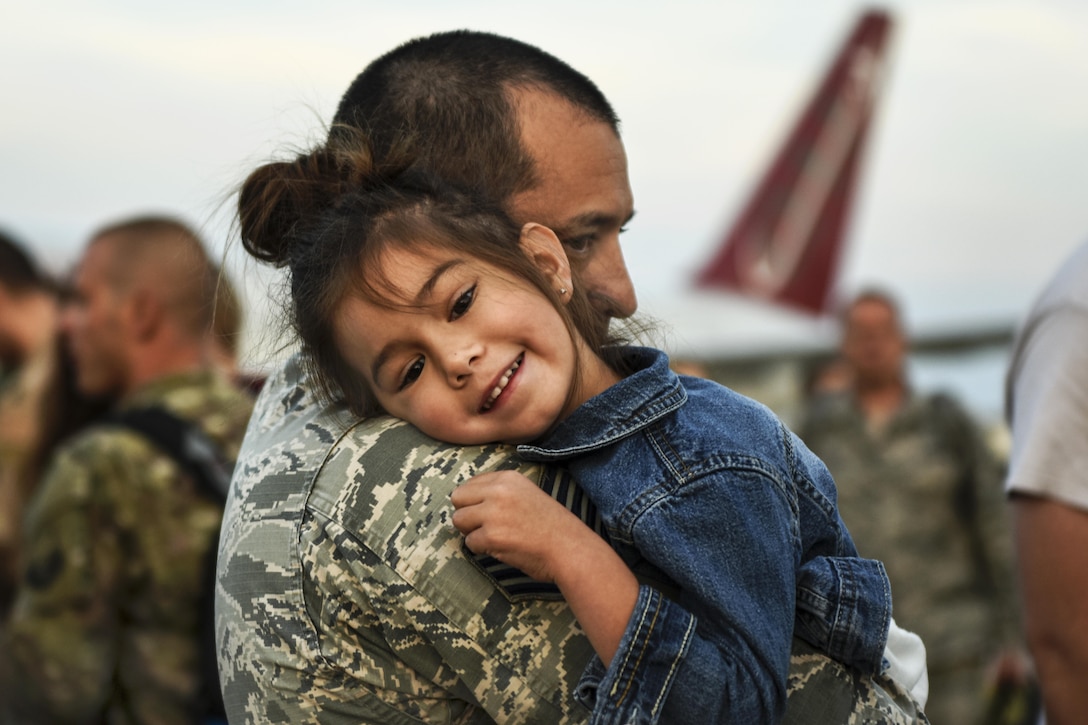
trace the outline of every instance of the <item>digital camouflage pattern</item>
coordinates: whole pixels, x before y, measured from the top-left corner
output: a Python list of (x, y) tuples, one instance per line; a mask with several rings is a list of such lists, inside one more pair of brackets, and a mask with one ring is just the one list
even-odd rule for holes
[(931, 693), (926, 711), (935, 722), (971, 722), (983, 706), (983, 676), (1001, 649), (1019, 647), (1012, 565), (1012, 544), (1002, 493), (1000, 468), (965, 411), (946, 395), (914, 396), (881, 430), (870, 430), (848, 394), (819, 398), (809, 409), (799, 432), (806, 444), (826, 463), (837, 484), (839, 509), (861, 555), (883, 561), (892, 585), (894, 618), (901, 626), (918, 634), (926, 644)]
[[(314, 399), (297, 355), (268, 380), (257, 404), (236, 469), (220, 542), (217, 631), (224, 694), (231, 722), (436, 724), (471, 723), (550, 724), (588, 722), (589, 714), (571, 695), (593, 651), (564, 601), (547, 598), (510, 598), (462, 548), (460, 536), (450, 523), (449, 495), (458, 484), (483, 471), (512, 466), (539, 480), (543, 469), (518, 463), (507, 446), (460, 447), (436, 443), (404, 423), (386, 418), (358, 422), (342, 407), (324, 405)], [(867, 678), (858, 678), (826, 657), (799, 648), (789, 684), (791, 698), (805, 692), (837, 719), (818, 720), (791, 705), (786, 723), (924, 723), (908, 697)]]
[(802, 640), (794, 637), (787, 686), (787, 708), (780, 725), (897, 725), (924, 725), (930, 721), (918, 705), (900, 685), (885, 677), (867, 677), (827, 657)]
[[(291, 363), (287, 378), (272, 376), (259, 399), (232, 483), (220, 548), (217, 620), (221, 673), (228, 712), (233, 722), (318, 723), (554, 723), (582, 721), (586, 716), (570, 698), (571, 687), (590, 658), (591, 648), (564, 602), (551, 600), (510, 601), (461, 550), (461, 537), (451, 524), (449, 493), (476, 473), (516, 464), (509, 448), (501, 446), (465, 448), (436, 444), (406, 424), (388, 419), (356, 422), (342, 408), (324, 408), (292, 381), (301, 371)], [(533, 476), (539, 467), (522, 469)]]
[[(198, 684), (198, 608), (203, 566), (219, 528), (221, 509), (200, 494), (195, 482), (180, 473), (175, 461), (133, 430), (98, 423), (82, 432), (60, 449), (29, 509), (26, 530), (27, 565), (0, 651), (0, 701), (11, 709), (11, 722), (193, 723), (192, 707)], [(197, 425), (230, 456), (236, 455), (252, 405), (250, 398), (210, 372), (161, 378), (127, 398), (123, 407), (162, 406)]]

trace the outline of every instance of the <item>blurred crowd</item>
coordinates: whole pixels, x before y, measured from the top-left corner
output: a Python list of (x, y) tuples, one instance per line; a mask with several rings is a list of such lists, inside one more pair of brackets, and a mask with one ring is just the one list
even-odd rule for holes
[[(205, 651), (214, 656), (211, 586), (226, 487), (260, 380), (238, 369), (238, 345), (243, 317), (237, 294), (194, 231), (176, 219), (148, 215), (110, 223), (92, 234), (70, 275), (60, 281), (46, 277), (25, 246), (7, 236), (0, 237), (0, 579), (0, 710), (13, 722), (212, 722), (218, 694), (214, 663), (203, 662)], [(139, 695), (118, 701), (116, 683), (122, 676)]]

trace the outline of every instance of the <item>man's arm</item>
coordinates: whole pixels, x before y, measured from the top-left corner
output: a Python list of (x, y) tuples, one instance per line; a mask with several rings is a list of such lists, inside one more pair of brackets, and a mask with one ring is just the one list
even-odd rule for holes
[(1085, 562), (1088, 549), (1088, 513), (1042, 497), (1018, 495), (1013, 498), (1014, 522), (1023, 598), (1025, 628), (1041, 683), (1049, 725), (1063, 725), (1083, 722), (1084, 713), (1088, 711), (1088, 690), (1083, 683), (1088, 668), (1088, 567)]
[(1088, 460), (1088, 316), (1083, 308), (1071, 305), (1054, 307), (1034, 316), (1020, 339), (1010, 370), (1008, 407), (1014, 440), (1006, 488), (1011, 493), (1025, 632), (1036, 666), (1049, 725), (1081, 722), (1088, 703), (1088, 692), (1083, 685), (1088, 659), (1088, 611), (1083, 607), (1088, 589), (1088, 482), (1085, 478)]

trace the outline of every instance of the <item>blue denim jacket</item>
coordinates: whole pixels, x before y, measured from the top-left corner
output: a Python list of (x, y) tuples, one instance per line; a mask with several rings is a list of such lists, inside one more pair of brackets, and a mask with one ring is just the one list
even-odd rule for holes
[(647, 561), (675, 580), (680, 592), (673, 600), (644, 584), (618, 651), (607, 669), (595, 658), (584, 673), (576, 696), (594, 712), (593, 723), (777, 723), (783, 715), (792, 638), (795, 633), (833, 658), (869, 674), (880, 673), (891, 613), (891, 591), (882, 563), (860, 558), (837, 511), (835, 485), (823, 464), (764, 406), (711, 381), (672, 374), (664, 352), (634, 347), (629, 352), (637, 372), (587, 402), (541, 440), (518, 448), (524, 459), (564, 462), (598, 508), (613, 544), (630, 566)]

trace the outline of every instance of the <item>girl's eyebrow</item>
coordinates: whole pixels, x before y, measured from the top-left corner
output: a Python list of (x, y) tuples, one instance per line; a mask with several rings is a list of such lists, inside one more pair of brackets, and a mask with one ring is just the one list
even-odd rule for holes
[[(425, 280), (415, 297), (414, 302), (421, 305), (425, 303), (431, 296), (435, 287), (444, 275), (455, 267), (462, 265), (464, 261), (460, 259), (450, 259), (436, 266), (429, 277)], [(379, 373), (400, 343), (396, 339), (384, 345), (375, 358), (371, 366), (371, 377), (376, 383), (379, 379)]]
[(423, 284), (420, 289), (415, 298), (416, 303), (422, 303), (431, 296), (435, 287), (443, 275), (451, 269), (462, 264), (464, 260), (456, 259), (451, 259), (435, 267), (430, 276)]

